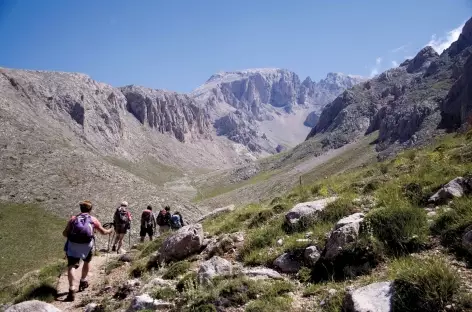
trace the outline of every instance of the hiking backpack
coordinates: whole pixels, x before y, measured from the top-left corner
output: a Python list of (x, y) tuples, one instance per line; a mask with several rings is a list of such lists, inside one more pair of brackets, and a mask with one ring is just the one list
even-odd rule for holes
[(141, 226), (143, 226), (145, 228), (152, 228), (153, 226), (153, 221), (152, 223), (153, 215), (152, 211), (146, 210), (147, 211), (143, 211), (141, 219)]
[(71, 226), (68, 237), (68, 240), (74, 243), (83, 244), (88, 244), (93, 240), (94, 236), (94, 228), (93, 221), (91, 216), (87, 214), (80, 214), (71, 222)]
[(178, 229), (182, 227), (182, 225), (180, 221), (180, 216), (176, 214), (174, 214), (173, 216), (172, 214), (171, 221), (171, 227), (174, 229)]
[(158, 225), (161, 226), (170, 225), (167, 222), (167, 213), (164, 209), (164, 213), (163, 211), (160, 211), (157, 217), (157, 221), (156, 219)]
[(115, 214), (115, 228), (117, 229), (124, 230), (128, 228), (130, 222), (128, 213), (126, 210), (118, 208)]

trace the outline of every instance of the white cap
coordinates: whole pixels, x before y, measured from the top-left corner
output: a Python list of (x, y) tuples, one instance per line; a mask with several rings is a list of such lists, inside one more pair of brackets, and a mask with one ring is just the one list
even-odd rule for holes
[(123, 201), (121, 204), (121, 206), (127, 207), (128, 206), (128, 202), (127, 201)]

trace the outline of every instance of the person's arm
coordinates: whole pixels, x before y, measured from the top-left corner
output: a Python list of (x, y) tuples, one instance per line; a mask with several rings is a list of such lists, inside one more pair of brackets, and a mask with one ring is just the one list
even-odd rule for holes
[(70, 221), (68, 221), (66, 226), (63, 232), (63, 236), (66, 237), (68, 237), (68, 234), (70, 230)]
[(112, 231), (112, 229), (105, 229), (97, 219), (95, 219), (94, 222), (94, 226), (97, 231), (104, 235), (107, 235), (111, 233)]

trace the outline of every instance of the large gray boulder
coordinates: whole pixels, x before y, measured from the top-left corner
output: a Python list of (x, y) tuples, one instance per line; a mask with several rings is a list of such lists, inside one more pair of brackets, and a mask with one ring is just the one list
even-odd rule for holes
[(276, 259), (273, 263), (274, 267), (278, 268), (281, 272), (286, 273), (296, 273), (300, 270), (301, 266), (301, 263), (293, 253), (284, 253)]
[(41, 301), (35, 300), (31, 300), (33, 301), (27, 301), (16, 304), (8, 308), (5, 312), (61, 312), (61, 310), (50, 304)]
[(286, 223), (290, 225), (295, 225), (299, 222), (301, 218), (305, 218), (310, 217), (316, 218), (317, 214), (325, 209), (326, 206), (337, 199), (336, 197), (329, 197), (331, 198), (326, 198), (314, 201), (308, 202), (300, 203), (294, 206), (291, 210), (286, 213), (285, 218)]
[(215, 256), (208, 260), (202, 263), (199, 268), (197, 278), (199, 283), (204, 284), (210, 284), (212, 279), (217, 276), (228, 276), (232, 274), (232, 264), (227, 260), (217, 256)]
[(356, 213), (338, 221), (335, 226), (333, 231), (330, 236), (326, 244), (324, 258), (328, 260), (334, 259), (342, 250), (344, 246), (351, 243), (356, 241), (359, 235), (360, 227), (364, 219), (364, 213)]
[(242, 273), (247, 276), (249, 277), (258, 278), (265, 279), (263, 278), (279, 279), (283, 279), (282, 275), (281, 275), (276, 271), (268, 268), (262, 267), (254, 267), (252, 268), (243, 268)]
[(463, 187), (465, 183), (465, 179), (461, 177), (457, 177), (449, 182), (445, 185), (432, 196), (430, 197), (429, 201), (432, 202), (443, 202), (451, 199), (457, 197), (462, 197), (464, 194), (464, 189)]
[(173, 307), (173, 304), (165, 301), (161, 300), (154, 299), (147, 294), (142, 294), (144, 295), (137, 296), (133, 299), (130, 306), (127, 311), (128, 312), (132, 312), (146, 310), (150, 310), (154, 311), (159, 310), (167, 310)]
[(345, 296), (343, 311), (350, 312), (390, 312), (392, 309), (391, 305), (393, 288), (392, 286), (392, 282), (381, 282), (368, 285), (349, 292)]
[(163, 243), (159, 251), (160, 256), (160, 260), (166, 262), (173, 260), (177, 261), (182, 260), (191, 255), (201, 250), (203, 243), (204, 234), (203, 233), (203, 229), (201, 224), (191, 224), (183, 227), (173, 234), (168, 237)]

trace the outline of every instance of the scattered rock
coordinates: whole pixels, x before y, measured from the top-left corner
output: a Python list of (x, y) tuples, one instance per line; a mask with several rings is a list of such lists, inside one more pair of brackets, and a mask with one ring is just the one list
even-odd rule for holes
[(197, 278), (199, 283), (204, 284), (210, 284), (212, 279), (217, 276), (226, 276), (232, 274), (232, 267), (231, 263), (227, 260), (217, 256), (215, 256), (208, 260), (202, 263), (199, 268)]
[(283, 239), (278, 239), (277, 241), (277, 245), (280, 246), (284, 245), (283, 244)]
[(300, 203), (294, 206), (291, 210), (286, 213), (285, 218), (286, 223), (290, 225), (294, 225), (298, 223), (302, 217), (315, 217), (317, 213), (323, 210), (330, 203), (336, 200), (336, 197), (331, 197), (329, 198), (321, 199), (316, 201)]
[(144, 293), (157, 287), (174, 287), (174, 282), (171, 280), (165, 280), (161, 278), (155, 278), (150, 281), (142, 288), (141, 292), (143, 292)]
[(467, 250), (471, 255), (472, 253), (472, 230), (469, 230), (463, 235), (462, 240), (462, 244), (463, 248)]
[(320, 259), (321, 255), (320, 251), (318, 250), (316, 246), (310, 246), (306, 248), (304, 254), (304, 259), (307, 264), (311, 266), (314, 266), (319, 259)]
[(313, 234), (313, 232), (308, 232), (305, 234), (305, 238), (311, 238)]
[(466, 182), (464, 178), (460, 177), (457, 177), (449, 182), (445, 185), (438, 191), (432, 196), (430, 197), (429, 201), (434, 203), (438, 203), (445, 202), (455, 197), (462, 197), (464, 194), (464, 190), (463, 186), (464, 186)]
[(132, 279), (134, 280), (129, 280), (124, 283), (117, 291), (114, 295), (113, 297), (116, 299), (122, 300), (126, 298), (131, 294), (138, 289), (141, 284), (139, 279)]
[(242, 273), (248, 277), (265, 278), (279, 279), (283, 279), (282, 275), (281, 275), (276, 271), (268, 268), (262, 267), (256, 267), (252, 268), (243, 268)]
[(85, 308), (85, 312), (97, 312), (99, 308), (99, 305), (95, 303), (92, 303), (88, 304)]
[(160, 261), (167, 262), (173, 260), (177, 261), (182, 260), (191, 255), (201, 250), (203, 242), (203, 230), (201, 224), (191, 224), (183, 227), (173, 234), (166, 239), (161, 247), (159, 251), (160, 257)]
[(364, 214), (360, 213), (356, 213), (338, 221), (326, 244), (324, 258), (329, 260), (334, 258), (342, 251), (343, 247), (350, 243), (355, 242), (359, 235), (360, 226), (364, 218)]
[(160, 300), (157, 300), (152, 298), (147, 294), (142, 294), (144, 295), (137, 296), (132, 300), (131, 305), (128, 309), (127, 312), (131, 312), (145, 310), (160, 310), (169, 309), (173, 307), (173, 304), (171, 303)]
[(301, 243), (309, 243), (312, 241), (309, 239), (296, 239), (296, 242)]
[(280, 269), (282, 272), (287, 273), (296, 273), (300, 270), (301, 266), (301, 265), (296, 256), (292, 253), (284, 253), (275, 260), (273, 264), (276, 268)]
[(129, 253), (128, 253), (121, 255), (118, 260), (122, 262), (132, 262), (134, 259), (134, 255)]
[(62, 311), (58, 309), (52, 305), (41, 301), (35, 300), (31, 300), (33, 301), (25, 301), (14, 305), (8, 308), (5, 312), (60, 312)]
[(349, 312), (391, 312), (392, 282), (380, 282), (378, 283), (374, 283), (347, 293), (344, 302), (344, 311)]
[(222, 255), (231, 251), (234, 251), (242, 246), (244, 241), (244, 233), (240, 232), (229, 234), (223, 234), (216, 238), (210, 238), (206, 243), (205, 239), (203, 245), (207, 244), (204, 253), (207, 259), (208, 259), (216, 255), (222, 256)]

